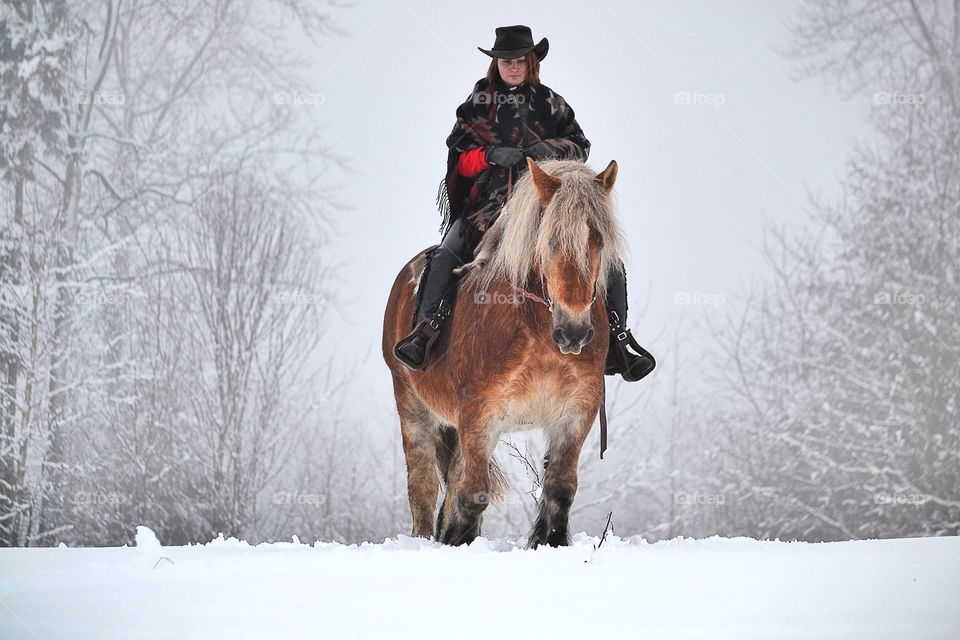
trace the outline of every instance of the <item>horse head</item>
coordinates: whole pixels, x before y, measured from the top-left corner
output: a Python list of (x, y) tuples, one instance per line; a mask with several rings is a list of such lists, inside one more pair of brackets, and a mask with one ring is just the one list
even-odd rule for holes
[(562, 353), (577, 355), (593, 338), (596, 331), (590, 314), (599, 289), (605, 292), (606, 276), (615, 256), (605, 250), (605, 242), (613, 241), (618, 244), (618, 232), (610, 204), (609, 195), (616, 180), (618, 168), (615, 161), (611, 161), (605, 170), (588, 180), (584, 180), (581, 173), (571, 172), (566, 179), (563, 172), (553, 175), (545, 171), (532, 159), (528, 159), (531, 179), (542, 209), (534, 250), (534, 268), (539, 271), (544, 295), (552, 311), (552, 337)]

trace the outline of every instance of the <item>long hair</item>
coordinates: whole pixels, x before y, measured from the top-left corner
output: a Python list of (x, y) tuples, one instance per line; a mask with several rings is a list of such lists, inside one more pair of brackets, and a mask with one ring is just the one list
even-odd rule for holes
[[(526, 69), (525, 82), (530, 85), (536, 85), (540, 84), (539, 73), (540, 60), (532, 50), (525, 54), (526, 61), (527, 65)], [(500, 74), (498, 66), (498, 58), (493, 58), (488, 68), (486, 76), (487, 82), (487, 86), (493, 88), (507, 88)]]
[(543, 171), (562, 180), (546, 209), (542, 206), (528, 170), (517, 182), (511, 197), (492, 226), (486, 231), (476, 250), (474, 260), (457, 271), (468, 273), (466, 278), (480, 290), (488, 289), (496, 277), (502, 277), (512, 286), (525, 288), (533, 271), (542, 273), (554, 251), (561, 251), (576, 263), (584, 275), (589, 271), (589, 238), (591, 228), (600, 236), (600, 267), (596, 291), (605, 295), (611, 269), (620, 268), (620, 260), (625, 247), (624, 237), (617, 218), (610, 193), (595, 179), (597, 174), (582, 162), (574, 160), (552, 160), (538, 164)]

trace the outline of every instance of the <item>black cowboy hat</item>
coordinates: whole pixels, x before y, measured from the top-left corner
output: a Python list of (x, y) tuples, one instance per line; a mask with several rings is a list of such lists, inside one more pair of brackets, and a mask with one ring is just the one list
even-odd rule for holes
[(533, 50), (538, 59), (542, 61), (547, 55), (549, 44), (547, 38), (543, 38), (534, 46), (531, 29), (523, 25), (513, 25), (515, 26), (497, 27), (496, 32), (496, 39), (493, 48), (489, 51), (478, 46), (479, 50), (491, 57), (495, 58), (512, 59), (520, 57)]

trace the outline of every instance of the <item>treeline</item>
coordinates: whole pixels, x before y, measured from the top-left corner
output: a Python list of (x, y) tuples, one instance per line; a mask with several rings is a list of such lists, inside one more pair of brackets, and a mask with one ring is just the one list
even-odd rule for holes
[[(225, 0), (88, 1), (38, 0), (3, 4), (0, 10), (0, 202), (0, 545), (119, 544), (130, 541), (136, 524), (148, 524), (169, 544), (206, 541), (220, 533), (256, 540), (301, 533), (354, 540), (392, 527), (396, 509), (387, 497), (381, 505), (347, 454), (331, 460), (326, 450), (363, 449), (369, 437), (345, 422), (336, 394), (340, 382), (330, 379), (315, 357), (327, 310), (335, 300), (330, 265), (324, 259), (336, 203), (330, 160), (316, 136), (317, 101), (283, 99), (305, 91), (291, 33), (318, 43), (331, 29), (325, 6)], [(343, 503), (361, 496), (369, 509), (368, 519), (357, 519)]]

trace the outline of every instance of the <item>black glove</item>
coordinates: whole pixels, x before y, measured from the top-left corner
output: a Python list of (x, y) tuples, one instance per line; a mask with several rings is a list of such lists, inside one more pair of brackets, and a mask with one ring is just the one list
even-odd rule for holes
[(514, 147), (492, 147), (486, 153), (486, 158), (487, 162), (493, 165), (507, 168), (515, 166), (525, 159), (524, 153), (521, 149)]
[(532, 158), (536, 161), (546, 160), (555, 158), (557, 154), (556, 149), (545, 141), (541, 141), (524, 150), (525, 155)]

